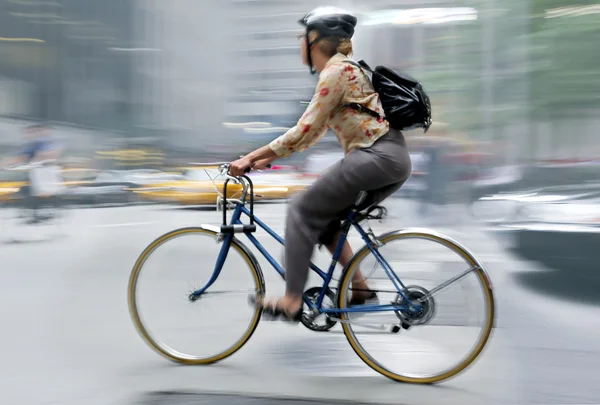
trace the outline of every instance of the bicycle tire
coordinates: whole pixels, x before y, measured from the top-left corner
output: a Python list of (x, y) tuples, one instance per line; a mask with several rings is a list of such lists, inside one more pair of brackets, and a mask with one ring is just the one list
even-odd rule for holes
[[(349, 325), (348, 313), (341, 312), (342, 326), (343, 332), (352, 348), (362, 361), (378, 373), (395, 381), (416, 384), (432, 384), (449, 379), (461, 373), (477, 359), (485, 347), (493, 330), (495, 318), (495, 302), (491, 283), (481, 263), (465, 248), (443, 235), (427, 231), (406, 229), (408, 230), (393, 231), (380, 236), (376, 239), (384, 245), (391, 241), (400, 239), (419, 238), (437, 242), (457, 253), (472, 266), (479, 268), (474, 271), (482, 284), (487, 305), (487, 321), (478, 342), (465, 360), (450, 369), (440, 374), (423, 378), (406, 376), (392, 372), (376, 362), (362, 347), (358, 342)], [(347, 288), (351, 283), (351, 278), (355, 266), (372, 251), (365, 245), (356, 253), (344, 270), (338, 286), (337, 306), (341, 309), (347, 307)]]
[[(232, 345), (229, 349), (205, 358), (192, 358), (188, 356), (182, 356), (177, 352), (164, 347), (153, 339), (141, 320), (136, 301), (136, 288), (138, 279), (145, 262), (152, 253), (162, 245), (172, 239), (183, 235), (202, 233), (217, 237), (218, 229), (210, 229), (206, 226), (200, 227), (189, 227), (177, 229), (164, 234), (149, 244), (140, 255), (133, 266), (128, 285), (128, 301), (129, 311), (136, 329), (146, 343), (156, 352), (166, 358), (177, 363), (191, 365), (206, 365), (218, 362), (232, 355), (242, 348), (252, 336), (258, 325), (261, 317), (260, 309), (255, 309), (250, 325), (243, 336)], [(263, 275), (259, 265), (251, 251), (236, 238), (232, 238), (230, 247), (236, 250), (245, 260), (250, 268), (259, 296), (265, 296), (265, 284)]]

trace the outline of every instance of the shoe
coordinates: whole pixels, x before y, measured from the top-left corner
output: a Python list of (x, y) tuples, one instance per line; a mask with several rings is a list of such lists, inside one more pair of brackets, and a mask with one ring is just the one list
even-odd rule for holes
[(371, 305), (375, 305), (379, 304), (379, 300), (377, 295), (375, 292), (371, 292), (369, 296), (355, 297), (353, 293), (353, 297), (349, 300), (348, 305), (353, 306), (369, 304)]
[[(353, 297), (349, 300), (348, 305), (349, 306), (378, 305), (379, 303), (379, 298), (375, 292), (371, 292), (368, 296), (357, 297)], [(362, 312), (356, 311), (358, 312), (349, 312), (348, 317), (352, 320), (356, 320), (365, 316), (368, 312), (364, 311)]]
[(281, 299), (277, 301), (274, 305), (269, 305), (265, 306), (262, 301), (260, 303), (256, 297), (251, 295), (249, 299), (250, 304), (255, 306), (261, 308), (264, 320), (269, 321), (276, 321), (281, 320), (285, 322), (294, 323), (298, 323), (302, 320), (303, 309), (302, 307), (295, 313), (290, 314), (284, 309), (280, 307)]

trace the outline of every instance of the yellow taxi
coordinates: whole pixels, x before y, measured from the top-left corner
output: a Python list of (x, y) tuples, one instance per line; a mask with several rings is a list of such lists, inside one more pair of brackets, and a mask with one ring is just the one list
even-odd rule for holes
[[(180, 178), (175, 180), (157, 184), (147, 187), (133, 189), (132, 191), (144, 199), (156, 202), (171, 203), (182, 205), (216, 205), (218, 196), (223, 194), (223, 188), (226, 178), (220, 175), (216, 166), (205, 166), (184, 168)], [(249, 176), (253, 181), (254, 187), (255, 201), (274, 200), (286, 199), (307, 187), (308, 182), (301, 179), (293, 173), (284, 173), (276, 171), (254, 172)], [(227, 186), (227, 198), (235, 198), (240, 196), (242, 189), (241, 185), (229, 182)]]
[(101, 151), (96, 151), (95, 159), (100, 160), (106, 160), (116, 168), (121, 170), (142, 167), (159, 167), (163, 165), (165, 157), (165, 153), (160, 150), (154, 149), (135, 149), (127, 148), (125, 149), (120, 149)]
[(28, 184), (28, 178), (27, 173), (16, 171), (0, 171), (0, 202), (5, 202), (10, 201), (17, 198), (20, 189)]

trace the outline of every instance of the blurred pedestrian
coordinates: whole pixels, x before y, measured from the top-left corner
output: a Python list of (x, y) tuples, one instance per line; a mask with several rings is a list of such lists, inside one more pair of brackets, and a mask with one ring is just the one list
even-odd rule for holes
[(26, 127), (23, 131), (23, 144), (2, 161), (1, 167), (24, 165), (28, 172), (29, 184), (21, 188), (20, 192), (26, 208), (33, 214), (27, 223), (34, 224), (46, 219), (40, 215), (41, 202), (52, 202), (55, 206), (57, 195), (62, 187), (61, 183), (60, 168), (56, 163), (61, 155), (62, 149), (59, 143), (50, 133), (50, 129), (46, 124), (38, 123)]

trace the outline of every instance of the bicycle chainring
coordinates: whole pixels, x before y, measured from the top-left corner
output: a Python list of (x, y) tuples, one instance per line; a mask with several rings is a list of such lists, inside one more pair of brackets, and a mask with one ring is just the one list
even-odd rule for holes
[[(304, 326), (313, 331), (320, 332), (325, 332), (330, 330), (338, 322), (331, 318), (328, 314), (316, 312), (312, 310), (305, 304), (301, 322)], [(312, 287), (304, 293), (310, 300), (313, 304), (316, 304), (320, 294), (322, 287)], [(333, 291), (328, 288), (326, 291), (323, 301), (323, 307), (335, 307), (335, 295)], [(327, 303), (327, 299), (332, 302), (329, 304)]]

